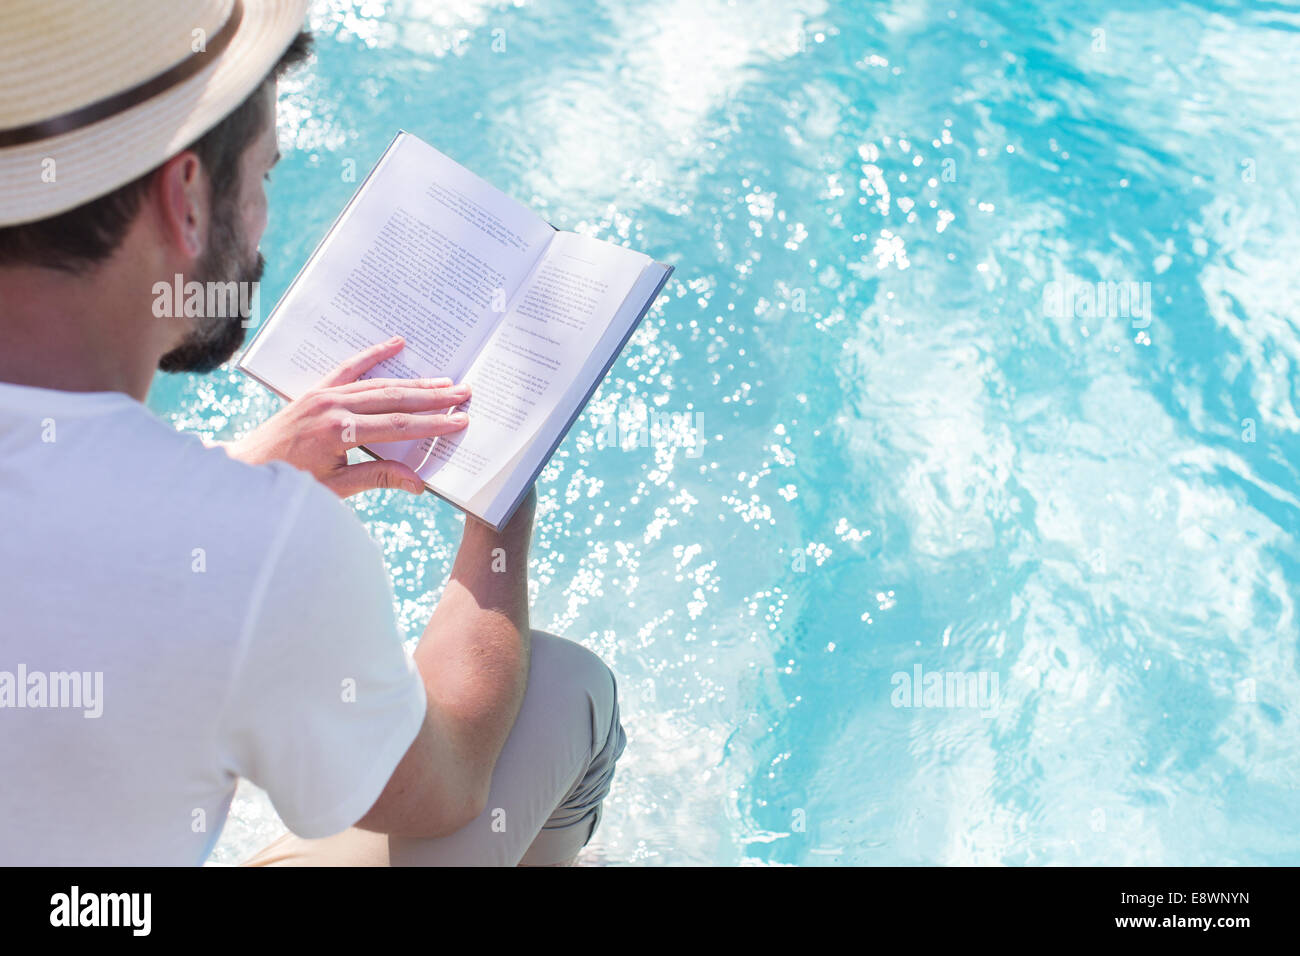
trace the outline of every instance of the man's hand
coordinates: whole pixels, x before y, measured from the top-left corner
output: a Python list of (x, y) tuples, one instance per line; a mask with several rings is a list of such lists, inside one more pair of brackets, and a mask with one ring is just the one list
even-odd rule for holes
[(246, 436), (225, 446), (230, 456), (254, 465), (278, 459), (308, 472), (342, 498), (375, 488), (400, 488), (419, 495), (424, 489), (423, 481), (408, 466), (396, 461), (369, 461), (348, 465), (347, 450), (362, 445), (445, 436), (463, 430), (469, 419), (463, 414), (426, 414), (453, 408), (470, 398), (468, 385), (454, 386), (450, 379), (360, 379), (366, 372), (400, 352), (406, 344), (399, 337), (361, 351), (337, 367), (309, 391)]

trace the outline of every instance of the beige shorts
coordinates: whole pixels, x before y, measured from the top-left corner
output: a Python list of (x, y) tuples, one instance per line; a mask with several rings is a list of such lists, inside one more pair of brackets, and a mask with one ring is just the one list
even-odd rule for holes
[(454, 833), (434, 839), (395, 838), (353, 828), (325, 839), (307, 840), (288, 833), (246, 861), (243, 865), (294, 865), (317, 866), (555, 865), (573, 858), (595, 832), (626, 737), (620, 723), (616, 683), (611, 671), (595, 654), (580, 645), (544, 632), (533, 630), (529, 678), (521, 710), (495, 768), (487, 807), (477, 819)]

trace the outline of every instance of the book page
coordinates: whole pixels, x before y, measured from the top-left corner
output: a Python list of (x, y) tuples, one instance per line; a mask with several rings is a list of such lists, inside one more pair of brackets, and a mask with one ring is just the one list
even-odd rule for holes
[[(402, 353), (368, 373), (368, 377), (450, 377), (459, 382), (555, 232), (544, 220), (416, 137), (402, 133), (301, 272), (240, 364), (290, 399), (305, 392), (338, 363), (366, 347), (400, 334), (407, 340)], [(384, 458), (405, 459), (413, 442), (374, 446), (371, 450)]]
[(544, 465), (599, 383), (642, 317), (654, 303), (657, 294), (672, 269), (657, 262), (651, 262), (646, 268), (551, 415), (535, 435), (493, 480), (463, 505), (494, 525), (503, 523)]
[(591, 238), (569, 233), (558, 233), (464, 377), (473, 390), (468, 406), (470, 423), (462, 433), (418, 444), (428, 455), (416, 470), (435, 491), (460, 501), (469, 501), (499, 474), (553, 414), (651, 260), (643, 254)]

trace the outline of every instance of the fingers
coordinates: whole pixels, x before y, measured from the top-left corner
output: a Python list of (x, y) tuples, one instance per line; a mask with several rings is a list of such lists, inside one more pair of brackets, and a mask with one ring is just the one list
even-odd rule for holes
[(386, 387), (395, 386), (414, 388), (430, 388), (449, 387), (455, 384), (450, 377), (423, 379), (381, 378), (367, 378), (331, 387), (331, 391), (338, 394), (350, 394), (354, 392)]
[(347, 447), (439, 437), (456, 433), (464, 429), (468, 423), (468, 416), (463, 413), (443, 414), (418, 414), (396, 412), (388, 414), (356, 415), (350, 421), (354, 427), (344, 443)]
[(417, 495), (423, 492), (424, 484), (411, 468), (398, 462), (381, 460), (364, 462), (346, 466), (326, 480), (326, 484), (341, 497), (346, 497), (373, 489), (400, 489)]
[(441, 411), (452, 408), (468, 400), (470, 393), (469, 386), (441, 387), (412, 387), (402, 384), (392, 384), (381, 387), (340, 393), (338, 401), (351, 413), (375, 415), (397, 412), (424, 412)]
[(398, 354), (406, 346), (402, 337), (396, 337), (362, 350), (340, 364), (318, 383), (317, 388), (327, 388), (354, 382), (368, 371), (384, 361)]

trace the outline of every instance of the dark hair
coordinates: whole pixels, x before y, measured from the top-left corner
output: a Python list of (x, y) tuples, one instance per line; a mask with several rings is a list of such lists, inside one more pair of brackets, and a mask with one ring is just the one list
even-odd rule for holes
[[(77, 273), (106, 259), (116, 250), (139, 211), (142, 199), (161, 164), (124, 186), (62, 214), (26, 224), (0, 228), (0, 267), (12, 265), (34, 265)], [(263, 87), (309, 57), (312, 43), (311, 33), (300, 32), (256, 90), (239, 106), (187, 148), (197, 153), (208, 175), (215, 198), (237, 189), (240, 181), (240, 157), (271, 120), (263, 103)]]

